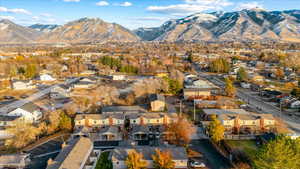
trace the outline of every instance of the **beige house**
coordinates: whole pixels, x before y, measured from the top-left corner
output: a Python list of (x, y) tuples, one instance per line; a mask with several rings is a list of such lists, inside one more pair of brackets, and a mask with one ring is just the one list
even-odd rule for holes
[(250, 114), (224, 114), (218, 115), (218, 119), (220, 120), (222, 125), (224, 126), (227, 133), (242, 133), (253, 134), (262, 132), (273, 131), (276, 129), (276, 122), (274, 118), (271, 114), (256, 114), (252, 113)]
[(186, 88), (183, 90), (184, 98), (184, 99), (188, 100), (189, 99), (193, 99), (199, 97), (204, 97), (202, 96), (206, 97), (211, 95), (211, 90), (209, 89), (192, 88), (191, 88)]
[(75, 128), (89, 127), (93, 127), (114, 126), (122, 126), (124, 125), (126, 120), (129, 121), (130, 126), (131, 125), (166, 125), (176, 121), (178, 117), (176, 113), (136, 113), (127, 115), (119, 114), (113, 114), (109, 115), (97, 114), (77, 114), (74, 121), (75, 121)]
[(165, 101), (165, 97), (161, 95), (157, 94), (154, 94), (150, 96), (151, 111), (155, 112), (164, 111), (165, 111), (166, 105)]

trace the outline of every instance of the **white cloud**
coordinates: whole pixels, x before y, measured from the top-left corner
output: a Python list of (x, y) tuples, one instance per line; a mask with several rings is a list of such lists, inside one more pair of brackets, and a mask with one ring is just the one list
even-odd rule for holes
[(171, 5), (165, 6), (151, 6), (147, 7), (147, 10), (150, 11), (160, 13), (181, 15), (185, 15), (194, 13), (201, 12), (209, 10), (220, 10), (224, 7), (226, 7), (232, 5), (233, 5), (233, 3), (227, 0), (183, 0), (184, 3)]
[(132, 6), (132, 3), (130, 2), (126, 2), (128, 1), (124, 2), (118, 5), (120, 6), (127, 7)]
[(22, 14), (31, 15), (31, 12), (28, 11), (24, 9), (19, 8), (15, 8), (11, 9), (4, 7), (0, 7), (0, 12), (4, 12), (13, 13)]
[(11, 16), (0, 16), (0, 19), (15, 20), (15, 17)]
[(238, 10), (247, 9), (259, 8), (263, 9), (263, 5), (260, 3), (256, 1), (252, 1), (254, 2), (240, 3), (239, 3), (237, 7), (234, 9)]
[(62, 0), (65, 2), (80, 2), (80, 0)]
[(106, 1), (99, 1), (99, 2), (95, 4), (98, 6), (108, 6), (110, 4)]
[(42, 15), (40, 16), (47, 17), (52, 17), (54, 15), (47, 13), (43, 13), (39, 15)]

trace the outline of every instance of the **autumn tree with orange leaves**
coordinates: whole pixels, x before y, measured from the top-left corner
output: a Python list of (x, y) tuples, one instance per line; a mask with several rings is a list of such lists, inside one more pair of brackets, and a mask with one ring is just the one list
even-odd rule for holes
[(132, 150), (132, 151), (128, 153), (128, 157), (126, 159), (125, 163), (128, 169), (145, 169), (147, 166), (147, 162), (144, 158), (142, 153), (137, 152), (136, 150)]
[(155, 152), (154, 156), (153, 154), (152, 157), (153, 161), (153, 165), (155, 169), (174, 169), (175, 167), (175, 162), (172, 160), (172, 156), (170, 152), (168, 151), (163, 151), (165, 152), (158, 150), (160, 149), (156, 149)]
[(180, 145), (185, 145), (189, 143), (193, 134), (196, 132), (196, 129), (192, 122), (188, 120), (185, 116), (180, 116), (176, 122), (170, 124), (167, 128), (167, 133), (170, 133), (170, 136), (166, 139), (169, 141), (173, 144)]

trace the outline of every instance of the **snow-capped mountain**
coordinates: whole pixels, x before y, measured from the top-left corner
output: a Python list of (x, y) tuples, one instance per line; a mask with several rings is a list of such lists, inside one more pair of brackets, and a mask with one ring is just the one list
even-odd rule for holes
[(147, 29), (145, 28), (141, 28), (134, 31), (142, 40), (171, 41), (188, 41), (211, 40), (261, 40), (266, 39), (273, 40), (296, 41), (300, 41), (300, 10), (280, 11), (271, 11), (271, 12), (258, 8), (249, 10), (245, 10), (234, 12), (216, 12), (204, 14), (205, 13), (199, 13), (175, 20), (168, 21), (161, 26), (156, 28)]
[(53, 25), (49, 25), (39, 24), (35, 24), (30, 26), (29, 27), (29, 28), (34, 29), (38, 31), (44, 32), (46, 33), (50, 32), (56, 28), (60, 26), (55, 24)]
[(48, 33), (45, 34), (38, 39), (38, 42), (44, 42), (49, 43), (58, 42), (77, 43), (98, 42), (102, 43), (103, 42), (113, 41), (128, 42), (138, 41), (139, 37), (129, 30), (125, 28), (120, 25), (113, 23), (108, 23), (98, 18), (83, 18), (78, 20), (73, 21), (66, 24), (58, 27)]

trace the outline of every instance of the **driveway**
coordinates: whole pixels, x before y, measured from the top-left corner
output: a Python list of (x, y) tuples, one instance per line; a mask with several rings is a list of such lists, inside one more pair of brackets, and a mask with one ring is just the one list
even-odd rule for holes
[(233, 167), (228, 159), (227, 159), (221, 154), (217, 151), (208, 139), (202, 139), (200, 140), (193, 140), (190, 145), (191, 145), (190, 148), (195, 151), (200, 152), (202, 155), (203, 153), (204, 158), (206, 158), (208, 162), (208, 167), (212, 169), (229, 169)]

